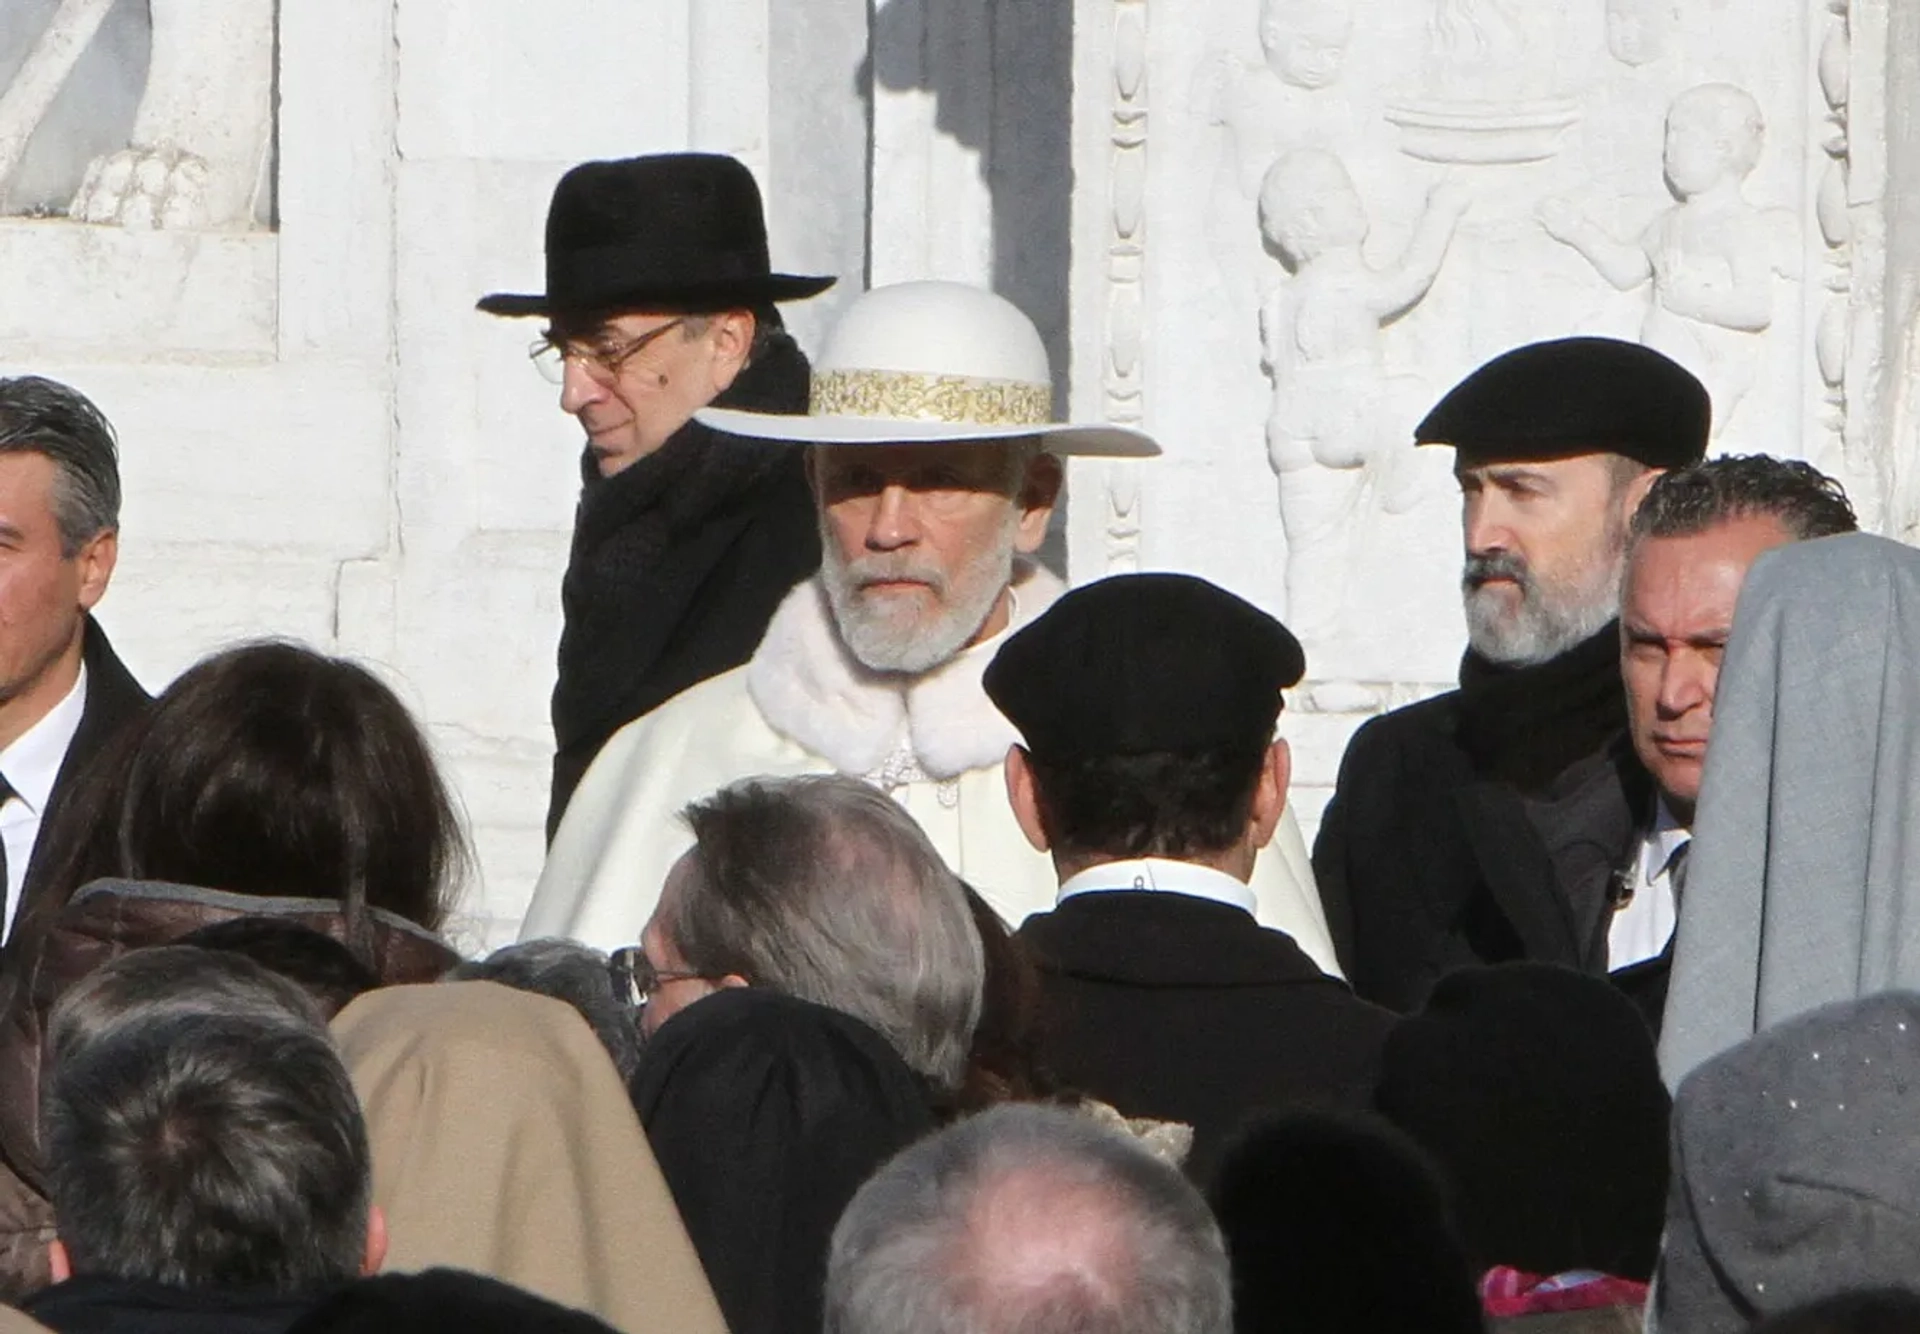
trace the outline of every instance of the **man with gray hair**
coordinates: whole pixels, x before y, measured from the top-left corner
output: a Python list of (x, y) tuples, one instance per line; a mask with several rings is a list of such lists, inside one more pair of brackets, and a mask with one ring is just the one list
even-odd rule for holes
[[(1060, 580), (1031, 559), (1042, 545), (1064, 481), (1063, 455), (1150, 457), (1159, 447), (1133, 429), (1055, 420), (1049, 359), (1035, 326), (1016, 306), (991, 292), (951, 282), (911, 282), (873, 289), (848, 305), (816, 367), (808, 416), (776, 416), (707, 408), (697, 419), (735, 434), (805, 443), (823, 551), (821, 572), (788, 594), (748, 663), (683, 693), (612, 736), (580, 784), (557, 831), (522, 930), (523, 938), (562, 934), (611, 951), (631, 943), (686, 838), (672, 817), (689, 802), (750, 775), (836, 773), (870, 782), (915, 816), (942, 857), (1008, 921), (1051, 906), (1057, 885), (1049, 860), (1027, 843), (1008, 806), (1000, 765), (1017, 735), (980, 689), (981, 674), (999, 641), (1036, 617), (1064, 590)], [(1302, 841), (1289, 811), (1250, 882), (1258, 920), (1290, 933), (1322, 966), (1335, 966)]]
[(696, 843), (675, 864), (632, 966), (648, 1039), (631, 1089), (636, 1107), (733, 1334), (775, 1334), (818, 1329), (820, 1275), (832, 1224), (861, 1181), (891, 1152), (931, 1127), (933, 1099), (960, 1084), (982, 1002), (985, 957), (966, 894), (910, 814), (870, 784), (835, 775), (736, 783), (684, 812)]
[[(149, 703), (149, 697), (120, 662), (91, 612), (105, 593), (115, 567), (121, 494), (115, 434), (104, 415), (76, 389), (39, 377), (0, 378), (0, 549), (5, 552), (6, 578), (0, 581), (0, 881), (5, 882), (0, 937), (11, 943), (12, 928), (44, 872), (34, 857), (40, 831), (54, 817), (73, 778), (120, 726)], [(0, 1002), (5, 1000), (17, 950), (0, 953)]]
[(42, 1092), (42, 1137), (59, 1235), (49, 1248), (54, 1283), (24, 1304), (28, 1313), (57, 1331), (145, 1331), (160, 1327), (254, 1334), (285, 1329), (327, 1288), (377, 1268), (385, 1252), (385, 1223), (371, 1200), (371, 1156), (358, 1101), (313, 1000), (245, 957), (187, 947), (161, 947), (131, 953), (100, 968), (62, 997), (49, 1028), (49, 1074)]
[(1073, 1112), (1010, 1103), (960, 1123), (900, 1153), (857, 1193), (833, 1233), (826, 1283), (825, 1334), (1227, 1334), (1233, 1327), (1230, 1267), (1221, 1235), (1203, 1199), (1180, 1174), (1119, 1135)]

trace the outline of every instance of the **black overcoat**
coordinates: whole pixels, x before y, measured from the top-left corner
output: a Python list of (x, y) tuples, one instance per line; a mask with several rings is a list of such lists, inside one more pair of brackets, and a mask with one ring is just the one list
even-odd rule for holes
[(1233, 1132), (1261, 1114), (1301, 1103), (1355, 1109), (1370, 1107), (1380, 1047), (1394, 1019), (1387, 1011), (1356, 998), (1344, 983), (1323, 973), (1286, 933), (1262, 927), (1241, 908), (1174, 892), (1118, 890), (1073, 895), (1053, 911), (1028, 918), (1018, 932), (1040, 969), (1043, 1005), (1040, 1053), (1046, 1068), (1065, 1088), (1109, 1103), (1128, 1116), (1183, 1122), (1196, 1132), (1188, 1173), (1204, 1183)]
[[(1495, 695), (1470, 687), (1402, 708), (1367, 722), (1352, 738), (1314, 846), (1314, 872), (1342, 968), (1358, 994), (1400, 1012), (1417, 1010), (1440, 977), (1460, 967), (1518, 959), (1545, 961), (1600, 973), (1606, 972), (1605, 897), (1632, 850), (1652, 789), (1628, 742), (1617, 664), (1617, 626), (1613, 625), (1543, 668), (1505, 675)], [(1541, 814), (1548, 798), (1559, 798), (1550, 815)], [(1556, 828), (1552, 846), (1542, 829)]]
[[(550, 839), (578, 782), (612, 733), (693, 685), (745, 663), (786, 593), (817, 569), (820, 557), (818, 526), (801, 446), (730, 436), (691, 420), (655, 452), (608, 479), (599, 477), (590, 457), (583, 460), (583, 487), (562, 594), (564, 621), (552, 707), (556, 746), (547, 830)], [(744, 370), (716, 405), (767, 412), (805, 412), (809, 364), (793, 341), (781, 333), (766, 354)]]

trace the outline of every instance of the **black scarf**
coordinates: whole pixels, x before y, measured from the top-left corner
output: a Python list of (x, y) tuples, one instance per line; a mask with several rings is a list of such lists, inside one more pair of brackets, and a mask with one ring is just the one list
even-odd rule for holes
[[(658, 450), (609, 478), (600, 477), (590, 454), (582, 454), (583, 487), (562, 594), (565, 620), (552, 705), (556, 739), (563, 758), (574, 752), (582, 770), (606, 735), (693, 683), (738, 665), (749, 655), (781, 595), (818, 566), (818, 544), (799, 446), (732, 436), (689, 421)], [(714, 406), (790, 414), (806, 411), (809, 380), (808, 360), (789, 336), (779, 331), (766, 351), (740, 373)], [(739, 556), (739, 543), (758, 524), (769, 547), (753, 569), (718, 571)]]
[(1574, 763), (1605, 750), (1627, 727), (1626, 705), (1620, 673), (1618, 621), (1610, 622), (1593, 636), (1547, 662), (1520, 668), (1496, 664), (1469, 649), (1462, 661), (1458, 735), (1478, 774), (1507, 781), (1525, 793), (1537, 793)]

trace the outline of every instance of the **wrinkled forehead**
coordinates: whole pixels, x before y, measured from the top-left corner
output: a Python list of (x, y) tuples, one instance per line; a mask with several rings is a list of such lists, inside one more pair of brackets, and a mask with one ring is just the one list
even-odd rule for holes
[(1038, 437), (968, 441), (817, 444), (810, 447), (813, 473), (822, 483), (857, 480), (869, 486), (914, 485), (943, 480), (957, 487), (1000, 490), (1015, 482), (1016, 469), (1041, 451)]

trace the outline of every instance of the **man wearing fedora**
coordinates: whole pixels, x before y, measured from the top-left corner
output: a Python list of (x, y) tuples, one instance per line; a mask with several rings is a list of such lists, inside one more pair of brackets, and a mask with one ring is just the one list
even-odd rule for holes
[[(840, 772), (881, 786), (917, 818), (951, 866), (1010, 921), (1052, 906), (1057, 884), (1050, 860), (1030, 845), (1012, 814), (1000, 766), (1018, 734), (986, 697), (980, 677), (1002, 638), (1037, 617), (1064, 591), (1058, 579), (1032, 562), (1063, 484), (1062, 455), (1151, 456), (1159, 447), (1138, 431), (1053, 420), (1048, 357), (1030, 319), (997, 295), (961, 284), (919, 281), (871, 290), (847, 307), (815, 372), (808, 416), (780, 418), (716, 409), (700, 414), (714, 428), (806, 443), (823, 549), (822, 570), (787, 596), (747, 665), (698, 686), (614, 736), (586, 776), (553, 842), (522, 936), (568, 935), (606, 949), (636, 941), (670, 867), (692, 840), (675, 813), (742, 776)], [(1335, 965), (1300, 834), (1287, 813), (1250, 883), (1260, 919), (1287, 931), (1324, 967)]]
[(552, 708), (557, 747), (547, 828), (550, 838), (581, 776), (609, 735), (688, 687), (746, 661), (786, 592), (817, 568), (819, 548), (801, 450), (775, 441), (726, 434), (692, 419), (708, 403), (772, 413), (806, 411), (809, 362), (783, 327), (775, 302), (815, 295), (835, 280), (772, 273), (759, 191), (748, 168), (726, 155), (680, 153), (577, 165), (557, 185), (546, 224), (546, 293), (487, 295), (478, 308), (494, 315), (545, 318), (548, 325), (531, 350), (536, 364), (561, 390), (560, 404), (586, 431), (581, 494), (562, 595), (564, 622)]

